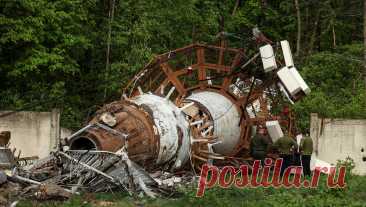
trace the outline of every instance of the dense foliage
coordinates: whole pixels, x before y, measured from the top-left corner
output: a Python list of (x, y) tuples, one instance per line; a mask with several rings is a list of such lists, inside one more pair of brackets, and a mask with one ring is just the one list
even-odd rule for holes
[[(257, 25), (267, 36), (274, 40), (290, 39), (294, 53), (297, 49), (297, 59), (298, 67), (313, 90), (312, 94), (294, 108), (301, 120), (301, 126), (306, 128), (309, 113), (318, 112), (325, 116), (361, 118), (365, 118), (365, 92), (360, 74), (362, 69), (362, 2), (355, 0), (318, 0), (298, 1), (301, 18), (300, 50), (296, 48), (297, 36), (297, 16), (294, 0), (231, 0), (225, 1), (211, 0), (159, 0), (153, 1), (135, 0), (0, 0), (0, 110), (49, 110), (54, 107), (62, 108), (62, 125), (71, 128), (78, 128), (89, 114), (105, 102), (119, 98), (121, 87), (145, 64), (155, 55), (194, 42), (212, 42), (219, 31), (225, 31), (242, 39), (232, 38), (232, 44), (238, 47), (245, 46), (251, 36), (251, 28)], [(106, 64), (109, 25), (111, 25), (111, 37), (110, 64)]]
[(321, 117), (344, 118), (366, 118), (366, 93), (361, 71), (362, 67), (362, 63), (360, 59), (355, 59), (355, 57), (362, 57), (363, 48), (361, 44), (353, 44), (340, 47), (333, 51), (324, 51), (316, 53), (308, 57), (303, 65), (302, 70), (303, 77), (307, 80), (312, 91), (312, 93), (299, 102), (294, 105), (294, 108), (297, 113), (298, 123), (299, 127), (303, 129), (309, 127), (309, 121), (310, 113), (318, 113)]

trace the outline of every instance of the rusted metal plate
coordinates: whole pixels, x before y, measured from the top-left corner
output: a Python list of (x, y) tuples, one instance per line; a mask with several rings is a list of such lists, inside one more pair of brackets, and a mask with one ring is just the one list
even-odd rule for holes
[(107, 105), (95, 113), (97, 114), (90, 122), (90, 124), (100, 123), (99, 119), (101, 115), (108, 112), (114, 115), (118, 123), (112, 129), (128, 135), (128, 137), (124, 138), (104, 129), (94, 127), (89, 130), (70, 140), (69, 139), (69, 144), (72, 150), (85, 150), (84, 146), (88, 145), (87, 141), (89, 141), (95, 145), (94, 149), (98, 150), (115, 152), (125, 145), (129, 145), (127, 149), (130, 156), (140, 155), (142, 154), (145, 156), (137, 156), (135, 162), (143, 163), (148, 160), (156, 160), (159, 146), (159, 135), (154, 132), (154, 125), (151, 117), (149, 113), (140, 108), (136, 105), (130, 102), (122, 101), (118, 101)]
[(167, 63), (164, 63), (161, 65), (162, 69), (167, 76), (167, 77), (170, 81), (176, 88), (179, 93), (183, 95), (184, 93), (185, 95), (185, 89), (183, 85), (178, 79), (177, 77), (173, 72), (171, 68)]
[(207, 82), (203, 80), (207, 79), (206, 78), (206, 69), (204, 65), (205, 63), (205, 53), (203, 48), (199, 48), (198, 50), (197, 48), (197, 62), (199, 67), (198, 72), (198, 80), (200, 81), (200, 85), (201, 89), (205, 88), (207, 84)]

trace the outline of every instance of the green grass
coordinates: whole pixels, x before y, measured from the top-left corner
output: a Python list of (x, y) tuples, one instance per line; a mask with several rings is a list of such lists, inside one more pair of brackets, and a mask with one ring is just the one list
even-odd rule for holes
[(80, 196), (76, 196), (67, 201), (61, 202), (50, 201), (46, 202), (22, 201), (16, 206), (25, 207), (35, 206), (46, 207), (57, 206), (70, 207), (83, 206), (87, 207), (96, 206), (108, 206), (112, 207), (121, 206), (144, 206), (148, 207), (163, 206), (183, 206), (187, 207), (198, 206), (248, 206), (262, 207), (275, 206), (273, 207), (291, 206), (366, 206), (366, 177), (356, 176), (347, 176), (346, 182), (348, 187), (341, 189), (330, 189), (326, 187), (326, 177), (322, 176), (318, 188), (314, 189), (301, 188), (299, 189), (288, 189), (282, 188), (276, 189), (272, 188), (238, 189), (233, 187), (228, 189), (222, 189), (217, 187), (207, 190), (204, 197), (200, 198), (195, 197), (196, 190), (196, 186), (187, 187), (181, 190), (182, 194), (174, 198), (164, 198), (152, 199), (144, 198), (134, 199), (123, 193), (111, 193), (87, 194)]

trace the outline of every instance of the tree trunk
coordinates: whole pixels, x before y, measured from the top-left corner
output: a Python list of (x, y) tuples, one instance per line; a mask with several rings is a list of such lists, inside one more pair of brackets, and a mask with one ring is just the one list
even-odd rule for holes
[(115, 0), (111, 0), (109, 6), (109, 11), (108, 15), (109, 19), (108, 29), (107, 40), (106, 60), (105, 77), (105, 85), (106, 83), (104, 90), (104, 100), (106, 99), (107, 93), (107, 80), (109, 76), (110, 60), (111, 41), (112, 25), (114, 14)]
[(236, 0), (236, 2), (232, 11), (232, 14), (230, 15), (234, 16), (236, 12), (237, 8), (238, 9), (240, 2), (240, 0)]
[(366, 0), (364, 0), (364, 15), (363, 13), (364, 23), (363, 27), (364, 31), (363, 31), (364, 33), (364, 61), (363, 74), (365, 89), (366, 87)]
[(196, 29), (195, 25), (192, 25), (192, 44), (196, 42)]
[(318, 12), (317, 10), (314, 23), (313, 26), (312, 24), (313, 30), (310, 37), (309, 44), (308, 55), (310, 55), (313, 51), (316, 40), (317, 31), (319, 20), (320, 15), (320, 11), (318, 8)]
[(295, 56), (298, 57), (300, 53), (301, 47), (301, 16), (300, 11), (299, 0), (294, 0), (296, 12), (297, 18), (297, 34), (296, 51)]
[(337, 48), (336, 47), (336, 36), (334, 24), (333, 24), (332, 28), (333, 40), (333, 49)]

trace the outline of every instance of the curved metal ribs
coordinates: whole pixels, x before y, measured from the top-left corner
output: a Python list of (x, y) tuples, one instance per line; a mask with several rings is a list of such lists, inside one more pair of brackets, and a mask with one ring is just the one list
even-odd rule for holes
[[(262, 122), (272, 118), (267, 107), (269, 103), (268, 97), (277, 96), (277, 79), (276, 70), (265, 74), (261, 69), (256, 70), (257, 53), (251, 59), (245, 55), (243, 49), (238, 49), (198, 44), (192, 44), (157, 56), (130, 81), (123, 91), (122, 100), (107, 105), (97, 112), (90, 124), (102, 124), (108, 128), (92, 128), (69, 140), (71, 149), (78, 149), (82, 138), (89, 140), (89, 145), (99, 150), (116, 151), (123, 146), (127, 146), (129, 157), (133, 160), (147, 168), (154, 168), (164, 166), (171, 169), (186, 167), (190, 160), (193, 165), (198, 168), (204, 163), (231, 157), (248, 157), (251, 130), (254, 123)], [(259, 113), (254, 116), (248, 113), (250, 111), (255, 112), (253, 102), (259, 102)], [(114, 130), (126, 134), (126, 138), (122, 139), (111, 131)]]

